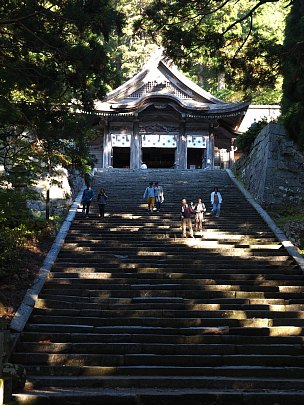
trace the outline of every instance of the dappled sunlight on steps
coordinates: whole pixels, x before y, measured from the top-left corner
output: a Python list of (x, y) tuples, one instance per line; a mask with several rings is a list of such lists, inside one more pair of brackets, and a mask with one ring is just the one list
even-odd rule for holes
[[(15, 395), (18, 404), (83, 404), (180, 405), (228, 405), (304, 404), (304, 275), (261, 218), (232, 183), (225, 172), (157, 170), (141, 172), (125, 170), (102, 170), (95, 176), (94, 189), (104, 186), (109, 197), (106, 218), (99, 218), (97, 204), (93, 203), (89, 219), (85, 219), (79, 210), (61, 251), (17, 346), (12, 360), (25, 365), (27, 372), (26, 392)], [(181, 239), (179, 208), (181, 197), (195, 202), (201, 194), (208, 208), (202, 235), (197, 234), (194, 239)], [(161, 213), (148, 214), (142, 196), (148, 181), (159, 181), (166, 191)], [(215, 185), (219, 187), (224, 199), (220, 218), (212, 218), (210, 211), (209, 195)]]

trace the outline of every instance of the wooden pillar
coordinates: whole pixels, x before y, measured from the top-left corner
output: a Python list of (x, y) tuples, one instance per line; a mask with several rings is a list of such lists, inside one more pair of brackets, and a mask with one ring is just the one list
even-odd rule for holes
[(141, 138), (139, 134), (139, 122), (138, 117), (136, 117), (133, 122), (133, 133), (131, 137), (130, 152), (130, 168), (133, 169), (139, 169), (141, 164), (142, 156), (141, 142)]
[(187, 144), (186, 125), (186, 121), (184, 116), (180, 122), (179, 135), (177, 143), (176, 154), (176, 167), (179, 169), (187, 169)]
[[(203, 149), (202, 154), (202, 166), (201, 164), (202, 169), (206, 168), (207, 166), (207, 149)], [(207, 147), (207, 144), (206, 145)]]
[(103, 153), (103, 168), (107, 168), (110, 166), (112, 166), (112, 144), (110, 130), (109, 121), (107, 120), (105, 124), (104, 131)]
[(214, 169), (214, 124), (211, 122), (209, 125), (209, 135), (207, 143), (207, 168), (212, 169)]

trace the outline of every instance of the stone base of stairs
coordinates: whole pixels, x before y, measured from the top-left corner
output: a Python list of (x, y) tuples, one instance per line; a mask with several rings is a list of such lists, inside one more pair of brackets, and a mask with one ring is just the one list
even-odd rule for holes
[(16, 403), (22, 405), (76, 405), (80, 404), (93, 405), (182, 405), (255, 405), (302, 405), (304, 400), (304, 391), (291, 391), (285, 392), (280, 390), (276, 391), (257, 392), (251, 391), (238, 392), (233, 390), (202, 390), (198, 389), (162, 390), (158, 388), (152, 389), (118, 389), (99, 389), (95, 390), (77, 389), (59, 389), (57, 388), (44, 391), (30, 391), (26, 393), (15, 395)]

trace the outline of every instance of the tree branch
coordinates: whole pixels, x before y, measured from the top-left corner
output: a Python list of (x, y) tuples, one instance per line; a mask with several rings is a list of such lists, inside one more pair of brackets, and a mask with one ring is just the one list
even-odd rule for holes
[(241, 50), (244, 46), (249, 38), (251, 34), (253, 26), (253, 18), (252, 14), (249, 16), (250, 20), (250, 25), (248, 33), (246, 37), (243, 42), (236, 51), (232, 59), (233, 60), (235, 60), (236, 57)]
[(253, 7), (242, 17), (241, 17), (233, 22), (234, 23), (230, 24), (222, 34), (223, 36), (228, 32), (234, 27), (238, 24), (252, 16), (255, 11), (260, 7), (265, 4), (270, 3), (276, 3), (279, 1), (277, 0), (261, 0)]

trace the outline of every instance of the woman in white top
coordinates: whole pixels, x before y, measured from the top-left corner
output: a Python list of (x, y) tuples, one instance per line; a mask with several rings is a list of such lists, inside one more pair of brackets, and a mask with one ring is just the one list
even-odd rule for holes
[(215, 187), (213, 193), (212, 191), (211, 195), (212, 213), (217, 217), (221, 216), (220, 215), (220, 209), (222, 201), (222, 197), (220, 192), (219, 192), (217, 187)]
[(206, 210), (205, 204), (202, 201), (202, 197), (199, 197), (197, 202), (193, 209), (195, 212), (195, 227), (196, 231), (202, 231), (202, 225), (204, 217), (204, 213)]

